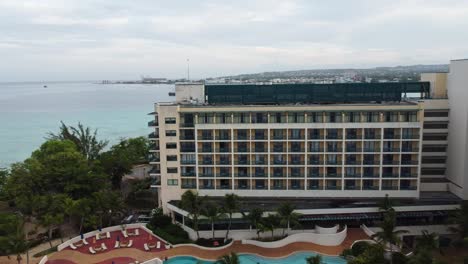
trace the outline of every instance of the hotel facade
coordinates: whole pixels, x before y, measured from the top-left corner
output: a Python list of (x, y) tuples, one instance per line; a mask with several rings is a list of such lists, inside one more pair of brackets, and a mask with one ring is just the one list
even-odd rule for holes
[[(468, 197), (466, 166), (467, 107), (463, 101), (468, 91), (468, 60), (451, 61), (449, 73), (422, 74), (420, 82), (396, 83), (230, 85), (191, 83), (176, 84), (176, 101), (169, 103), (156, 103), (149, 126), (154, 130), (149, 136), (151, 143), (150, 163), (153, 167), (149, 175), (154, 178), (152, 187), (158, 189), (159, 203), (166, 212), (172, 214), (177, 221), (183, 222), (188, 214), (176, 205), (186, 190), (194, 190), (215, 200), (231, 192), (241, 196), (246, 206), (263, 206), (266, 211), (283, 201), (293, 202), (305, 221), (323, 220), (325, 215), (335, 215), (336, 220), (367, 221), (377, 218), (377, 201), (387, 195), (398, 201), (400, 214), (419, 219), (423, 216), (435, 223), (442, 223), (450, 210), (457, 208), (459, 201)], [(405, 224), (411, 223), (411, 219), (402, 219)]]

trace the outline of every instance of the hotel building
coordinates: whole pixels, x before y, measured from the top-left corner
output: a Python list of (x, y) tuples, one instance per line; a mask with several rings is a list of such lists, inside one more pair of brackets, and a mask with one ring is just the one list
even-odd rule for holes
[[(294, 203), (298, 211), (304, 215), (303, 220), (323, 220), (324, 215), (334, 215), (337, 220), (343, 219), (364, 221), (378, 217), (376, 205), (378, 200), (387, 194), (398, 201), (400, 215), (442, 223), (450, 210), (456, 209), (460, 200), (468, 198), (466, 158), (468, 154), (466, 144), (468, 112), (465, 104), (468, 60), (451, 61), (450, 73), (422, 74), (420, 82), (386, 83), (236, 85), (212, 85), (200, 83), (176, 83), (176, 101), (169, 103), (156, 103), (149, 126), (155, 130), (148, 136), (152, 143), (150, 161), (153, 167), (149, 175), (154, 178), (153, 187), (158, 189), (159, 202), (165, 212), (171, 212), (177, 220), (183, 222), (187, 213), (177, 207), (177, 202), (185, 191), (190, 189), (216, 199), (231, 192), (241, 196), (246, 207), (262, 205), (267, 211), (283, 200)], [(412, 220), (402, 219), (406, 225)]]

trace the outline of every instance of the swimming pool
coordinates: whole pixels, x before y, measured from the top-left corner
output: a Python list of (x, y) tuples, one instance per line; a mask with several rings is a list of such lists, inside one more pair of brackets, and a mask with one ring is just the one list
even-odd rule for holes
[[(247, 254), (240, 254), (239, 256), (241, 264), (286, 264), (306, 264), (306, 258), (311, 256), (315, 256), (317, 253), (307, 252), (301, 252), (289, 256), (285, 258), (277, 259), (273, 259), (260, 257), (255, 255)], [(178, 257), (174, 257), (165, 262), (165, 264), (212, 264), (216, 262), (212, 261), (201, 261), (197, 258), (186, 256), (182, 256)], [(322, 256), (323, 264), (346, 264), (347, 262), (343, 258), (339, 257)]]

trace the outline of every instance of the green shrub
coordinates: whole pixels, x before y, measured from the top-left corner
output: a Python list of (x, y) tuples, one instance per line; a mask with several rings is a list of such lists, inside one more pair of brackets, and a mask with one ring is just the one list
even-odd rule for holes
[(153, 233), (167, 241), (172, 244), (192, 243), (192, 242), (189, 238), (188, 233), (184, 230), (178, 225), (174, 224), (171, 224), (164, 227), (153, 229), (152, 228)]
[(351, 249), (347, 248), (348, 249), (344, 249), (341, 254), (342, 257), (347, 257), (345, 256), (353, 255), (353, 253)]
[(407, 257), (403, 254), (400, 252), (394, 252), (392, 255), (392, 263), (395, 264), (404, 264), (408, 263), (408, 257)]
[(363, 241), (359, 241), (359, 242), (354, 243), (351, 249), (352, 255), (354, 256), (358, 256), (362, 254), (368, 247), (369, 249), (370, 244), (367, 242)]
[(148, 224), (152, 229), (163, 228), (167, 227), (167, 226), (171, 225), (172, 221), (171, 217), (163, 214), (161, 213), (160, 215), (159, 213), (153, 215)]

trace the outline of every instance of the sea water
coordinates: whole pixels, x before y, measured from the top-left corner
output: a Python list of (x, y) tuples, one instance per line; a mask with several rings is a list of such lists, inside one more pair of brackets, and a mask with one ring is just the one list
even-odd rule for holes
[(153, 117), (146, 114), (154, 111), (154, 102), (170, 102), (175, 99), (168, 96), (168, 92), (174, 90), (174, 85), (156, 84), (102, 84), (89, 81), (87, 82), (54, 82), (20, 83), (0, 83), (0, 167), (8, 167), (11, 163), (21, 161), (30, 156), (31, 152), (38, 148), (44, 141), (48, 132), (58, 132), (61, 121), (74, 126), (79, 122), (94, 129), (98, 129), (98, 138), (109, 140), (111, 144), (117, 142), (121, 138), (125, 138), (141, 136), (146, 136), (152, 131), (146, 124)]

